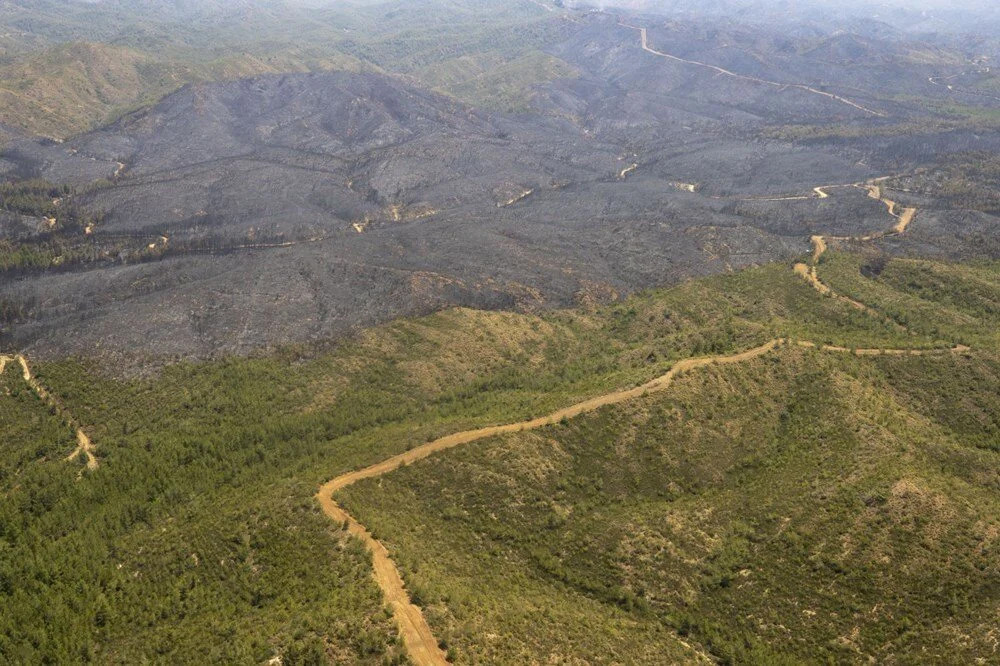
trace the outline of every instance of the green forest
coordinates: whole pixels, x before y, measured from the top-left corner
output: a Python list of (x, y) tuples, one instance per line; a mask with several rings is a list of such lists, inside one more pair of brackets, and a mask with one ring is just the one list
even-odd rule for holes
[[(745, 365), (691, 372), (672, 390), (532, 433), (473, 444), (344, 491), (340, 499), (385, 541), (443, 645), (458, 662), (522, 663), (579, 654), (596, 661), (639, 663), (703, 653), (730, 663), (779, 663), (821, 653), (832, 661), (928, 654), (958, 664), (983, 654), (988, 628), (995, 626), (997, 492), (1000, 272), (995, 264), (949, 264), (893, 258), (870, 270), (871, 257), (828, 252), (821, 274), (837, 290), (880, 308), (905, 303), (907, 316), (876, 317), (818, 293), (783, 264), (774, 264), (643, 293), (609, 306), (533, 315), (456, 309), (382, 326), (336, 344), (291, 347), (256, 357), (169, 365), (148, 376), (132, 377), (91, 359), (33, 363), (36, 376), (92, 438), (100, 465), (95, 471), (65, 460), (76, 446), (72, 431), (30, 389), (10, 363), (0, 380), (0, 436), (7, 446), (0, 470), (0, 653), (17, 663), (267, 663), (402, 663), (406, 657), (361, 545), (321, 514), (313, 495), (324, 481), (460, 429), (526, 419), (610, 390), (641, 385), (687, 357), (740, 351), (778, 337), (855, 347), (941, 350), (935, 356), (868, 359), (789, 347)], [(973, 348), (964, 354), (946, 351), (958, 342)]]

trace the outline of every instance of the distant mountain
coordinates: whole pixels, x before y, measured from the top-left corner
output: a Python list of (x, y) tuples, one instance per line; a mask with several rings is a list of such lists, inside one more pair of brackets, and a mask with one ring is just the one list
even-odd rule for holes
[(858, 23), (862, 20), (890, 26), (899, 31), (914, 34), (934, 32), (957, 33), (967, 32), (990, 33), (1000, 20), (1000, 8), (991, 0), (877, 0), (873, 2), (862, 0), (844, 0), (840, 2), (825, 0), (564, 0), (564, 6), (579, 8), (617, 9), (635, 12), (691, 17), (723, 17), (761, 24), (781, 24), (802, 21), (816, 21), (834, 25), (839, 28)]
[(73, 42), (55, 46), (20, 58), (0, 68), (0, 108), (5, 122), (36, 135), (62, 138), (90, 129), (140, 105), (148, 104), (191, 81), (231, 79), (283, 71), (304, 71), (337, 67), (355, 69), (361, 66), (357, 60), (345, 55), (331, 54), (323, 57), (292, 51), (265, 57), (237, 53), (210, 61), (165, 60), (131, 48), (86, 42)]
[(45, 136), (62, 138), (93, 128), (138, 105), (149, 105), (187, 82), (235, 79), (269, 73), (361, 69), (401, 73), (471, 102), (508, 110), (526, 110), (533, 86), (570, 72), (568, 66), (541, 53), (539, 48), (568, 28), (559, 19), (492, 0), (468, 0), (458, 3), (436, 0), (387, 9), (382, 3), (268, 0), (214, 1), (210, 2), (115, 0), (84, 2), (76, 0), (0, 1), (0, 116), (6, 123)]
[(162, 90), (179, 84), (176, 71), (159, 67), (146, 55), (131, 49), (92, 43), (69, 43), (19, 60), (0, 69), (0, 101), (5, 121), (38, 135), (59, 136), (68, 131), (86, 129), (105, 119), (112, 110), (133, 105), (154, 89)]

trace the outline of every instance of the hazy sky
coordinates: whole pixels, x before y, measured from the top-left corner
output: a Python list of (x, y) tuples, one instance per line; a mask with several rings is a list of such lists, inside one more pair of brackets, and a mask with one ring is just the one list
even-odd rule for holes
[(968, 11), (995, 10), (1000, 0), (700, 0), (590, 0), (578, 0), (580, 4), (602, 5), (653, 9), (703, 5), (709, 7), (718, 5), (743, 6), (754, 6), (789, 7), (799, 9), (811, 7), (819, 7), (832, 10), (840, 10), (847, 8), (871, 11), (876, 11), (880, 7), (895, 7), (914, 10), (959, 10)]

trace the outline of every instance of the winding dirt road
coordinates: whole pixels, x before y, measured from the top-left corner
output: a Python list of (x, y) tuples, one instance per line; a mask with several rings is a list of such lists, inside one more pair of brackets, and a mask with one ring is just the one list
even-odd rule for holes
[(7, 363), (17, 362), (21, 366), (23, 379), (42, 401), (54, 409), (70, 427), (75, 430), (77, 441), (77, 448), (65, 459), (70, 462), (82, 455), (86, 458), (86, 467), (90, 470), (95, 470), (99, 467), (99, 463), (94, 453), (95, 447), (89, 437), (49, 391), (39, 383), (32, 373), (27, 359), (22, 355), (14, 356), (0, 356), (0, 375), (6, 368)]
[(968, 347), (960, 346), (942, 350), (894, 349), (855, 349), (779, 338), (738, 354), (686, 359), (678, 362), (665, 374), (635, 388), (613, 392), (584, 401), (532, 420), (465, 431), (443, 437), (365, 468), (338, 476), (322, 486), (316, 496), (325, 514), (335, 522), (346, 525), (349, 532), (362, 540), (373, 556), (373, 575), (394, 613), (409, 657), (417, 666), (440, 666), (448, 662), (420, 609), (411, 602), (400, 574), (384, 545), (332, 498), (334, 493), (361, 480), (378, 477), (442, 451), (497, 435), (539, 429), (605, 407), (653, 393), (667, 390), (678, 376), (706, 366), (741, 363), (764, 355), (784, 345), (794, 345), (835, 353), (852, 353), (858, 356), (943, 354), (969, 351)]
[[(948, 91), (982, 97), (993, 100), (1000, 100), (1000, 96), (978, 90), (958, 87), (953, 84), (946, 82), (967, 76), (970, 72), (966, 71), (954, 75), (943, 77), (928, 77), (928, 82), (936, 86), (946, 87)], [(982, 74), (989, 74), (991, 69), (987, 68), (984, 70), (980, 70), (975, 73)]]
[[(670, 388), (676, 376), (705, 366), (740, 363), (766, 354), (781, 346), (793, 344), (832, 353), (852, 353), (858, 356), (943, 354), (969, 351), (968, 347), (961, 345), (944, 350), (898, 349), (855, 349), (780, 338), (738, 354), (687, 359), (678, 362), (664, 375), (635, 388), (613, 392), (587, 400), (532, 420), (454, 433), (362, 469), (338, 476), (322, 486), (316, 496), (325, 514), (333, 520), (343, 525), (366, 545), (373, 557), (373, 575), (395, 616), (409, 657), (417, 666), (438, 666), (449, 663), (420, 609), (411, 602), (400, 574), (384, 545), (335, 501), (333, 496), (336, 492), (361, 480), (380, 476), (439, 452), (493, 436), (542, 428), (604, 407)], [(813, 235), (811, 265), (799, 262), (793, 269), (822, 294), (832, 296), (875, 316), (884, 316), (873, 308), (835, 292), (818, 277), (817, 266), (830, 241), (868, 241), (905, 233), (917, 212), (917, 208), (905, 208), (897, 214), (897, 203), (885, 197), (881, 183), (890, 177), (885, 177), (862, 183), (814, 187), (811, 194), (765, 199), (772, 201), (830, 198), (828, 190), (840, 187), (857, 187), (867, 190), (868, 196), (885, 204), (890, 215), (897, 219), (891, 230), (855, 237)], [(689, 192), (695, 192), (696, 185), (676, 184)], [(855, 106), (851, 101), (818, 91), (814, 91)], [(635, 166), (622, 170), (619, 178), (624, 179)], [(642, 32), (643, 48), (647, 49), (645, 28)], [(663, 56), (681, 60), (669, 55), (651, 51)]]
[(880, 201), (886, 205), (888, 210), (889, 214), (897, 218), (897, 223), (892, 229), (892, 233), (885, 232), (864, 237), (860, 240), (870, 240), (888, 235), (904, 233), (916, 214), (917, 210), (915, 207), (905, 207), (898, 213), (896, 212), (897, 202), (888, 198), (883, 196), (883, 189), (881, 183), (892, 177), (882, 177), (863, 184), (856, 184), (855, 187), (859, 187), (867, 190), (870, 198)]
[[(764, 196), (742, 197), (741, 200), (746, 201), (776, 202), (787, 201), (796, 201), (814, 199), (825, 199), (830, 198), (830, 194), (826, 190), (835, 188), (850, 187), (854, 185), (830, 185), (814, 187), (813, 194), (780, 196)], [(722, 196), (717, 196), (712, 198), (723, 199), (729, 198)]]
[[(362, 541), (371, 553), (373, 560), (373, 575), (394, 615), (410, 660), (419, 666), (441, 666), (449, 663), (420, 608), (412, 603), (402, 578), (386, 547), (334, 500), (335, 493), (361, 480), (378, 477), (443, 451), (493, 436), (538, 429), (602, 408), (670, 388), (675, 378), (684, 373), (708, 366), (741, 363), (764, 355), (784, 345), (795, 345), (833, 353), (848, 353), (868, 357), (884, 355), (923, 355), (964, 352), (970, 349), (962, 345), (943, 350), (897, 349), (855, 349), (779, 338), (738, 354), (686, 359), (678, 362), (665, 374), (635, 388), (617, 391), (593, 398), (528, 421), (493, 426), (451, 434), (364, 468), (341, 475), (324, 484), (317, 492), (316, 498), (325, 514)], [(892, 230), (861, 237), (812, 236), (812, 265), (796, 264), (795, 271), (808, 280), (822, 295), (831, 294), (863, 310), (879, 314), (864, 304), (836, 294), (819, 279), (816, 267), (830, 240), (869, 240), (904, 233), (916, 214), (916, 208), (906, 208), (899, 215), (895, 212), (896, 202), (883, 197), (880, 183), (884, 178), (862, 184), (816, 186), (811, 194), (763, 199), (773, 201), (830, 198), (827, 190), (839, 187), (862, 187), (868, 190), (869, 196), (885, 203), (890, 214), (898, 219)], [(876, 117), (886, 117), (884, 113), (866, 107), (846, 98), (802, 84), (787, 84), (739, 74), (714, 65), (685, 59), (649, 47), (647, 29), (619, 22), (624, 27), (639, 31), (642, 49), (657, 56), (712, 70), (719, 74), (783, 89), (794, 88), (830, 99)], [(497, 202), (498, 207), (513, 205), (533, 192), (528, 191), (506, 202)], [(619, 180), (624, 180), (639, 165), (631, 164), (618, 173)], [(697, 184), (674, 183), (680, 189), (695, 193)]]
[(888, 117), (885, 113), (868, 108), (842, 96), (820, 90), (804, 84), (784, 83), (737, 73), (718, 66), (698, 61), (683, 58), (654, 49), (648, 45), (647, 28), (632, 25), (619, 21), (620, 26), (639, 31), (642, 50), (652, 54), (675, 61), (712, 70), (722, 75), (778, 88), (782, 90), (791, 88), (801, 90), (839, 102), (876, 117)]
[[(889, 230), (858, 236), (831, 236), (815, 235), (810, 238), (813, 249), (810, 264), (796, 263), (793, 268), (795, 273), (807, 280), (820, 294), (832, 296), (856, 308), (878, 317), (885, 318), (880, 312), (858, 301), (836, 293), (818, 277), (818, 265), (821, 258), (828, 248), (828, 243), (832, 241), (845, 241), (868, 242), (905, 233), (917, 214), (917, 207), (904, 207), (900, 213), (896, 212), (897, 202), (885, 197), (883, 188), (881, 184), (892, 177), (888, 176), (871, 180), (866, 183), (857, 183), (848, 186), (866, 189), (869, 197), (885, 204), (890, 215), (897, 219), (895, 223)], [(842, 186), (815, 187), (814, 191), (819, 198), (825, 198), (829, 196), (824, 190)], [(791, 198), (773, 199), (776, 200), (788, 200)], [(896, 322), (892, 322), (898, 326), (903, 326)]]
[(639, 165), (636, 163), (632, 163), (627, 167), (623, 169), (619, 172), (619, 177), (618, 175), (619, 180), (624, 180), (627, 178), (628, 174), (637, 169)]

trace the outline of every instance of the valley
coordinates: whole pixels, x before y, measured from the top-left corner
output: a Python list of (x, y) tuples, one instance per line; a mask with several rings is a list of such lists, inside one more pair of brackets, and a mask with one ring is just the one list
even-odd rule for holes
[(733, 0), (556, 0), (0, 0), (0, 442), (0, 662), (16, 664), (650, 664), (988, 664), (1000, 659), (1000, 195), (1000, 109), (995, 76), (997, 14), (987, 3)]

